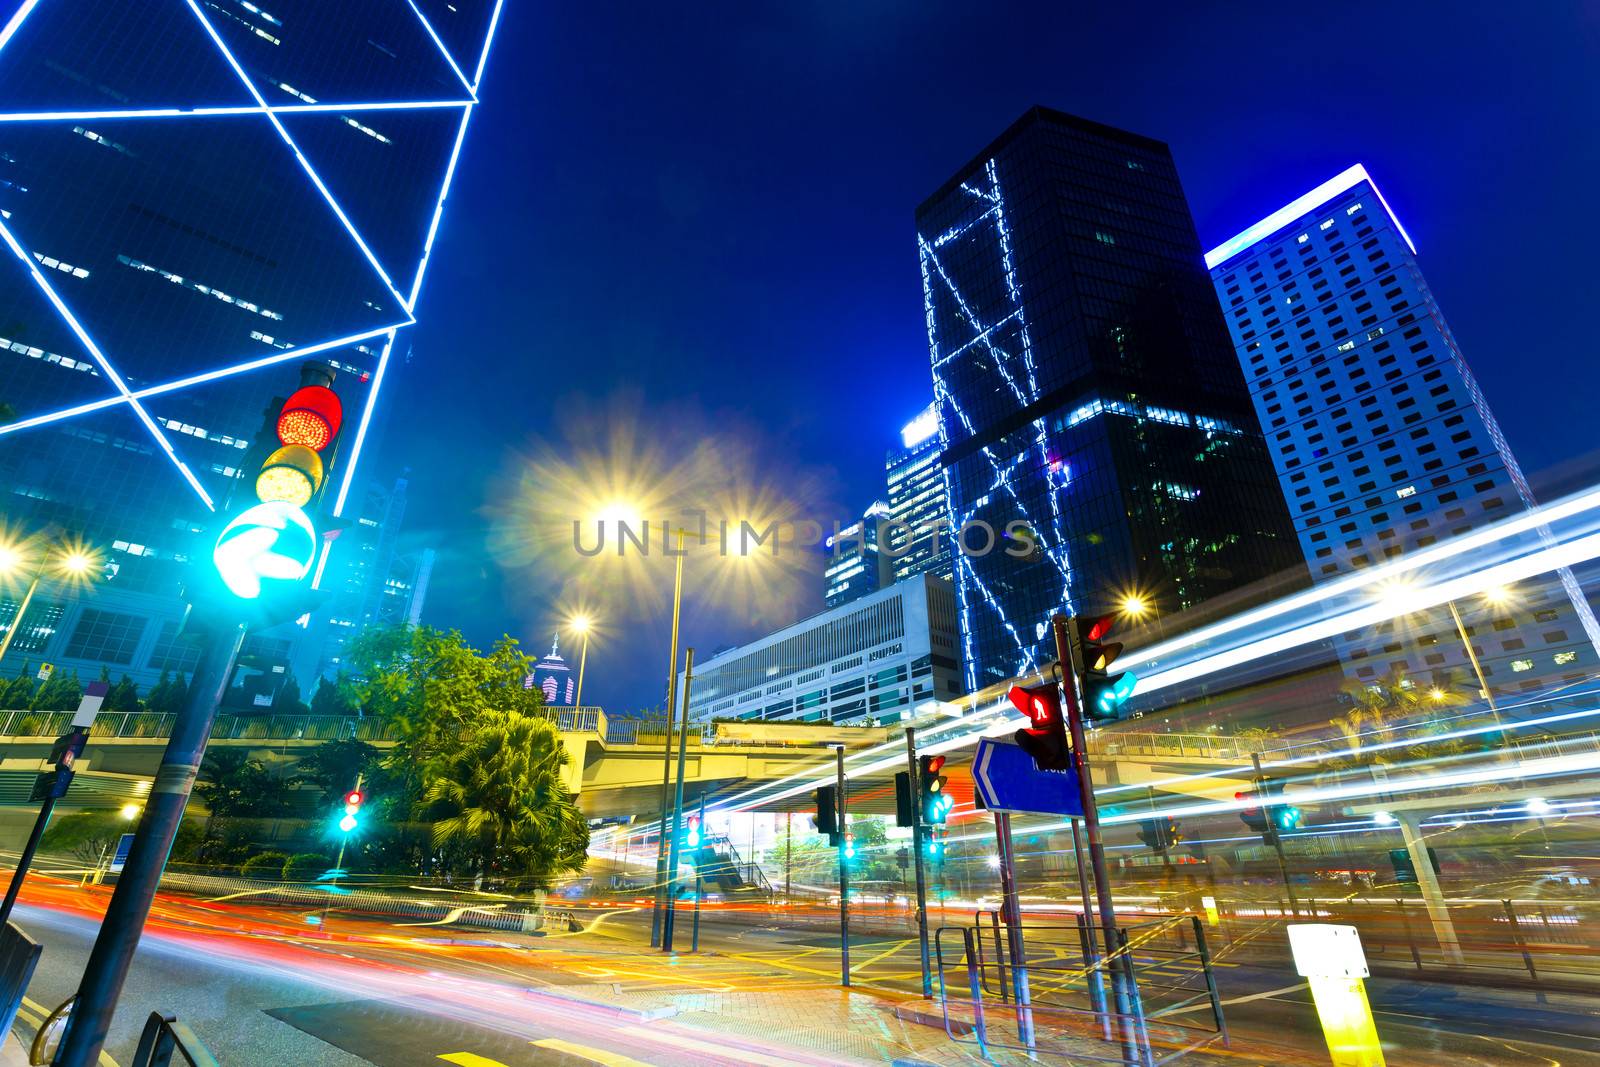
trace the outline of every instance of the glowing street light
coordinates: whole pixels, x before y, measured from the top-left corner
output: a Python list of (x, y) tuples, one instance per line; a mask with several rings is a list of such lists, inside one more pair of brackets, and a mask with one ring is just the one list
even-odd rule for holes
[[(73, 583), (85, 581), (100, 564), (99, 557), (87, 546), (79, 542), (59, 545), (56, 554), (46, 551), (40, 555), (26, 592), (15, 615), (0, 642), (0, 661), (6, 655), (17, 632), (21, 629), (24, 617), (41, 580), (52, 568), (59, 577)], [(0, 544), (0, 578), (14, 576), (25, 569), (28, 554), (18, 543)]]
[(579, 613), (572, 618), (568, 626), (582, 637), (581, 646), (580, 665), (574, 702), (574, 707), (582, 707), (581, 697), (585, 671), (589, 636), (592, 629), (592, 620), (588, 615)]
[(1484, 591), (1482, 595), (1485, 603), (1493, 607), (1503, 607), (1509, 604), (1514, 598), (1512, 591), (1507, 586), (1496, 586)]
[(122, 818), (127, 821), (132, 821), (137, 818), (142, 810), (141, 805), (134, 803), (129, 803), (122, 806), (119, 813)]
[(1150, 609), (1148, 602), (1141, 596), (1137, 594), (1129, 594), (1122, 599), (1119, 606), (1122, 613), (1133, 618), (1142, 618)]

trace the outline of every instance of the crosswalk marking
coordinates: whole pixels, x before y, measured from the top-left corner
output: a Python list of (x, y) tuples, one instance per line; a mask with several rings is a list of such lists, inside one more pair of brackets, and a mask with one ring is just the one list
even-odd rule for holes
[(456, 1053), (440, 1054), (437, 1058), (462, 1067), (509, 1067), (500, 1061), (469, 1052), (454, 1052)]
[(578, 1057), (609, 1067), (650, 1067), (647, 1064), (623, 1055), (555, 1038), (546, 1038), (529, 1042), (536, 1046)]

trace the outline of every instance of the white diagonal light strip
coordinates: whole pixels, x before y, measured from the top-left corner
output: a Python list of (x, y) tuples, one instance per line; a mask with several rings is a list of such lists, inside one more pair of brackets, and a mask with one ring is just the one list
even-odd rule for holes
[(335, 517), (342, 515), (352, 484), (359, 457), (365, 442), (369, 427), (385, 375), (397, 331), (391, 330), (380, 355), (359, 424), (351, 456), (345, 470), (345, 474), (333, 510)]
[(246, 105), (118, 109), (0, 112), (0, 123), (68, 121), (98, 121), (159, 118), (211, 118), (273, 114), (431, 110), (445, 108), (464, 108), (472, 105), (472, 100), (423, 100), (419, 101), (377, 101), (342, 103), (319, 102), (314, 104)]
[(452, 55), (434, 30), (431, 24), (417, 5), (414, 0), (406, 0), (422, 25), (462, 84), (473, 97), (475, 103), (476, 99), (474, 87), (469, 83)]
[(106, 376), (122, 395), (123, 401), (129, 404), (162, 449), (176, 466), (209, 510), (215, 510), (215, 504), (189, 468), (177, 455), (170, 441), (134, 396), (132, 392), (49, 282), (37, 268), (32, 258), (4, 224), (0, 222), (0, 235), (11, 250), (27, 267), (36, 284), (55, 308), (60, 316), (99, 365)]
[(247, 90), (262, 108), (268, 121), (272, 124), (304, 170), (390, 292), (402, 307), (406, 306), (405, 299), (399, 293), (385, 270), (310, 162), (300, 149), (264, 98), (201, 10), (196, 0), (186, 0), (188, 6)]

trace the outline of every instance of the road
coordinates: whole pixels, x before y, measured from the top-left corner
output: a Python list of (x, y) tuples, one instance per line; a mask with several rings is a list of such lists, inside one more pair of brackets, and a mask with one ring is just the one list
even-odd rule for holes
[[(782, 913), (707, 909), (698, 956), (670, 958), (648, 950), (648, 912), (623, 906), (591, 910), (581, 931), (537, 937), (415, 926), (334, 912), (324, 926), (297, 909), (163, 895), (138, 952), (107, 1051), (116, 1064), (128, 1063), (145, 1015), (157, 1008), (178, 1013), (225, 1064), (321, 1067), (471, 1067), (794, 1064), (976, 1061), (970, 1048), (947, 1041), (939, 1028), (898, 1021), (879, 1000), (838, 990), (838, 932), (824, 906)], [(1552, 994), (1540, 1005), (1531, 993), (1375, 978), (1368, 986), (1392, 1067), (1535, 1067), (1600, 1064), (1600, 1017), (1591, 999)], [(1280, 962), (1223, 951), (1218, 966), (1237, 1062), (1325, 1063), (1314, 1010), (1304, 985)], [(54, 1007), (73, 992), (94, 935), (105, 894), (41, 879), (31, 884), (16, 917), (46, 947), (29, 994), (33, 1004)], [(856, 990), (921, 1007), (916, 941), (901, 924), (879, 921), (853, 940), (852, 982)], [(1052, 950), (1040, 940), (1029, 953), (1041, 966), (1052, 960), (1075, 964), (1071, 952)], [(1165, 1003), (1152, 983), (1146, 1002), (1157, 1013)], [(687, 913), (679, 925), (685, 949), (692, 929)], [(1037, 971), (1041, 992), (1051, 979)]]
[[(328, 932), (307, 927), (296, 913), (163, 898), (140, 945), (106, 1049), (115, 1064), (130, 1062), (144, 1018), (155, 1008), (178, 1013), (224, 1064), (308, 1067), (438, 1067), (446, 1062), (472, 1067), (683, 1065), (822, 1065), (840, 1060), (746, 1034), (710, 1033), (672, 1018), (568, 995), (542, 964), (524, 970), (514, 965), (530, 953), (526, 946), (367, 921), (331, 922)], [(30, 1014), (63, 1002), (75, 989), (98, 925), (97, 905), (77, 890), (40, 884), (16, 910), (16, 921), (45, 947), (29, 992)], [(591, 995), (593, 975), (555, 974)], [(583, 953), (559, 952), (581, 967)]]

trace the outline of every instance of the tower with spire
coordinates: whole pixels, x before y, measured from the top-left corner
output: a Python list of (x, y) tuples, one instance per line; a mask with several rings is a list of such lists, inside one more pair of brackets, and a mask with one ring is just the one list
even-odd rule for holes
[(574, 702), (576, 683), (571, 670), (559, 652), (559, 633), (553, 635), (551, 651), (537, 662), (524, 684), (528, 688), (538, 688), (544, 695), (545, 704), (551, 706), (570, 706)]

